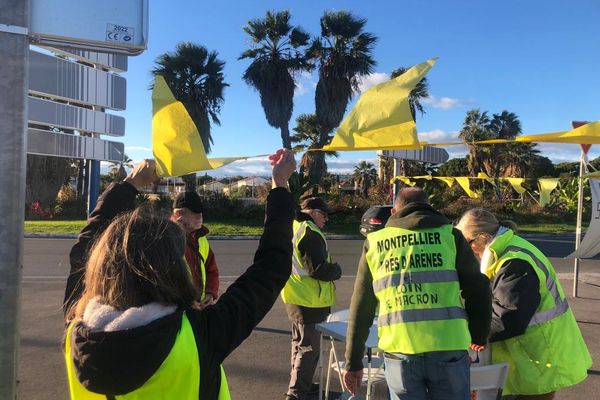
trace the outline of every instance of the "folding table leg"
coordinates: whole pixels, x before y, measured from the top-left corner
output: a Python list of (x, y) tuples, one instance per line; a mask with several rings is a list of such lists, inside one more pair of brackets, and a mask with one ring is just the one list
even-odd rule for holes
[(317, 399), (322, 400), (323, 377), (323, 359), (322, 355), (323, 343), (323, 333), (320, 333), (320, 342), (319, 349), (320, 347), (319, 362), (320, 375), (319, 382), (319, 395)]
[(325, 400), (328, 400), (329, 396), (330, 384), (331, 368), (332, 360), (334, 352), (333, 344), (333, 340), (332, 339), (331, 347), (329, 353), (329, 357), (327, 367), (326, 383), (325, 388)]
[(372, 357), (372, 352), (371, 348), (368, 348), (367, 351), (368, 368), (367, 369), (367, 387), (366, 400), (370, 400), (371, 396), (371, 377)]

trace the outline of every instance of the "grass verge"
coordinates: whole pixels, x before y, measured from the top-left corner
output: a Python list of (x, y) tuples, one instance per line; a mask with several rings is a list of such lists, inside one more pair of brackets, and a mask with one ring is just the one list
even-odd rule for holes
[[(242, 219), (234, 220), (206, 221), (211, 235), (242, 236), (253, 236), (262, 234), (262, 223), (258, 221), (250, 221)], [(85, 226), (85, 221), (81, 220), (69, 221), (45, 220), (39, 220), (35, 221), (25, 221), (25, 233), (30, 234), (76, 234)], [(554, 224), (546, 223), (541, 224), (522, 224), (519, 226), (520, 232), (527, 233), (571, 233), (575, 232), (575, 223), (558, 223)], [(333, 223), (326, 226), (326, 233), (354, 235), (358, 235), (358, 223)]]

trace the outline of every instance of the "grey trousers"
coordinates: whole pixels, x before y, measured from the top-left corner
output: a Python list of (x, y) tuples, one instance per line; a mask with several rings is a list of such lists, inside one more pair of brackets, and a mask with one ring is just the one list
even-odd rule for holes
[(295, 400), (305, 400), (310, 389), (315, 371), (318, 363), (320, 351), (320, 334), (315, 328), (315, 324), (304, 324), (293, 322), (292, 327), (291, 358), (291, 366), (290, 381), (287, 396)]

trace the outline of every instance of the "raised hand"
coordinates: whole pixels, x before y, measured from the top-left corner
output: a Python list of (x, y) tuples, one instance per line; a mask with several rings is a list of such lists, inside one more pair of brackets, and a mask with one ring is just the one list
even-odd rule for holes
[(289, 149), (280, 149), (268, 157), (273, 167), (272, 172), (272, 182), (273, 188), (278, 187), (287, 187), (287, 182), (290, 177), (296, 168), (296, 164), (293, 151)]

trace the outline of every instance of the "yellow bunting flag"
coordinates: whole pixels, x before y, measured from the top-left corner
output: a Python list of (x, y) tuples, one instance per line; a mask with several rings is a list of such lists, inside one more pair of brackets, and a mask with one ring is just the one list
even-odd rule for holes
[(467, 177), (455, 177), (456, 182), (458, 183), (467, 194), (470, 198), (477, 198), (479, 197), (478, 193), (475, 192), (470, 189), (470, 185), (469, 178)]
[(520, 196), (522, 194), (527, 190), (521, 186), (524, 183), (525, 179), (523, 178), (506, 178), (513, 188)]
[(430, 175), (425, 175), (423, 176), (415, 176), (412, 178), (417, 179), (422, 179), (431, 180), (432, 178), (432, 176)]
[(516, 141), (523, 142), (542, 142), (563, 143), (586, 144), (600, 144), (600, 121), (595, 121), (597, 122), (588, 123), (577, 128), (567, 131), (534, 135), (519, 136), (515, 138)]
[(597, 171), (593, 172), (587, 173), (582, 176), (582, 178), (586, 178), (599, 179), (600, 177), (600, 171)]
[(539, 178), (538, 182), (540, 194), (540, 200), (539, 202), (541, 207), (543, 207), (550, 202), (550, 195), (552, 191), (556, 188), (559, 182), (559, 178)]
[(406, 185), (411, 186), (415, 186), (416, 184), (416, 182), (412, 182), (409, 178), (401, 176), (396, 176), (390, 180), (390, 183), (393, 184), (397, 181), (399, 180), (400, 181)]
[(417, 149), (421, 147), (417, 135), (415, 122), (412, 117), (408, 98), (411, 91), (432, 67), (438, 58), (434, 58), (414, 66), (398, 77), (371, 88), (362, 94), (354, 107), (340, 125), (331, 143), (322, 149), (328, 151), (349, 151), (405, 149)]
[(440, 180), (448, 185), (448, 187), (452, 187), (452, 186), (454, 182), (454, 178), (452, 177), (434, 177), (434, 179)]
[(180, 176), (204, 170), (211, 170), (241, 159), (246, 159), (251, 157), (235, 157), (208, 159), (197, 128), (183, 104), (176, 100), (166, 82), (162, 76), (157, 75), (152, 96), (153, 109), (152, 128), (152, 147), (154, 156), (156, 160), (156, 169), (157, 175), (162, 177), (171, 176)]
[(479, 172), (477, 176), (477, 178), (486, 180), (489, 183), (494, 186), (495, 186), (495, 184), (494, 179), (493, 179), (488, 175), (484, 172)]

